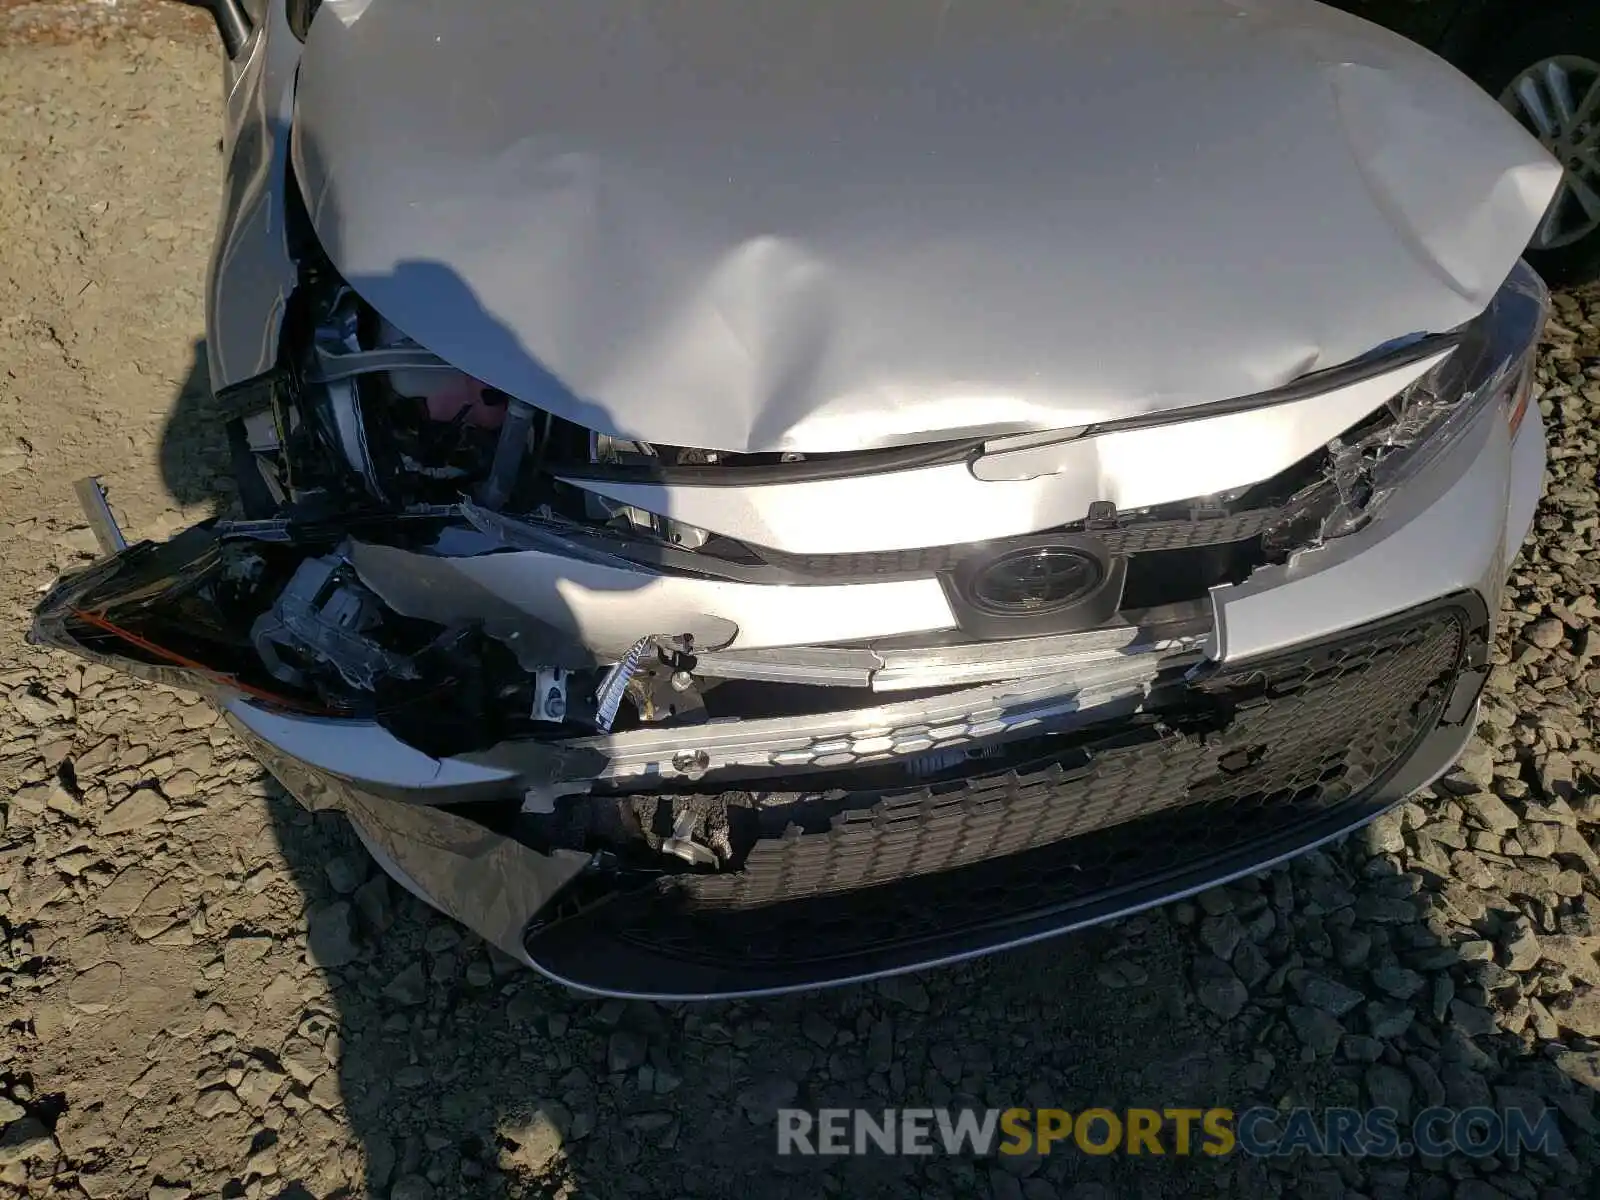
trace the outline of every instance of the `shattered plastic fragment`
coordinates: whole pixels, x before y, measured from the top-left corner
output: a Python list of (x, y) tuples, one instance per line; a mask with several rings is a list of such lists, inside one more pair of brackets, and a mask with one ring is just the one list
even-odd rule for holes
[(524, 792), (520, 811), (526, 814), (550, 814), (555, 812), (557, 801), (565, 796), (581, 794), (588, 790), (585, 782), (570, 781), (558, 782), (544, 783), (528, 787)]
[(715, 867), (718, 862), (716, 853), (693, 840), (697, 821), (694, 811), (682, 811), (676, 820), (672, 837), (663, 841), (661, 850), (694, 865)]
[(327, 662), (352, 686), (370, 692), (381, 676), (416, 678), (416, 667), (404, 657), (388, 651), (362, 635), (376, 624), (379, 618), (369, 594), (337, 579), (344, 558), (337, 555), (307, 560), (300, 565), (271, 610), (258, 618), (251, 629), (251, 639), (271, 675), (296, 687), (305, 683), (304, 673), (281, 658), (280, 647)]
[(595, 693), (596, 714), (595, 725), (603, 732), (609, 732), (614, 721), (630, 680), (639, 668), (645, 650), (654, 644), (655, 636), (646, 636), (637, 640), (614, 666), (605, 675)]
[(105, 491), (98, 478), (91, 476), (75, 481), (74, 490), (91, 528), (102, 556), (114, 554), (127, 548), (127, 543), (108, 505)]
[(1475, 340), (1497, 327), (1497, 312), (1514, 309), (1513, 326), (1540, 328), (1549, 306), (1548, 290), (1531, 269), (1520, 263), (1487, 311), (1474, 322), (1472, 331), (1453, 355), (1402, 392), (1388, 405), (1393, 418), (1352, 439), (1334, 438), (1328, 444), (1328, 479), (1338, 492), (1338, 502), (1328, 514), (1316, 539), (1299, 547), (1302, 551), (1358, 530), (1371, 521), (1401, 485), (1451, 449), (1485, 406), (1503, 399), (1511, 403), (1529, 386), (1531, 367), (1515, 338), (1498, 343)]
[(533, 719), (561, 724), (566, 719), (568, 710), (567, 693), (569, 671), (558, 668), (546, 668), (538, 671), (535, 678)]
[(484, 507), (493, 510), (503, 507), (514, 488), (536, 412), (533, 406), (521, 400), (513, 399), (499, 431), (499, 437), (489, 477), (481, 490), (480, 501)]

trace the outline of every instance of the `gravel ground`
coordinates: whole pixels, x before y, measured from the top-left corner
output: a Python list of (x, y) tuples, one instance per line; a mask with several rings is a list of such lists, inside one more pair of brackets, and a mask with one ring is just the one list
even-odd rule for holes
[[(674, 1007), (580, 1000), (517, 970), (383, 880), (339, 819), (305, 815), (253, 765), (205, 707), (21, 643), (36, 591), (93, 546), (69, 493), (72, 478), (98, 470), (130, 532), (163, 536), (229, 500), (224, 460), (197, 359), (204, 260), (217, 201), (217, 65), (203, 26), (182, 13), (169, 28), (124, 4), (118, 38), (97, 37), (106, 5), (57, 6), (79, 25), (41, 28), (36, 6), (0, 0), (0, 518), (8, 565), (0, 580), (0, 1062), (0, 1193), (39, 1196), (683, 1196), (814, 1196), (1165, 1197), (1191, 1195), (1545, 1200), (1593, 1193), (1600, 1029), (1595, 697), (1600, 694), (1596, 441), (1600, 410), (1600, 296), (1560, 295), (1538, 374), (1554, 443), (1548, 496), (1514, 578), (1478, 739), (1454, 774), (1365, 833), (1276, 872), (1076, 938), (887, 984), (763, 1002)], [(1055, 1155), (1046, 1159), (781, 1161), (773, 1154), (772, 1108), (798, 1105), (1229, 1105), (1559, 1105), (1566, 1150), (1522, 1159), (1218, 1161)]]

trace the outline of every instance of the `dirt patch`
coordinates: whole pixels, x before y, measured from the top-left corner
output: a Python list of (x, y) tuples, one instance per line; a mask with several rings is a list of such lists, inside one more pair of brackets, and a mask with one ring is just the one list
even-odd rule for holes
[(28, 45), (65, 45), (126, 37), (169, 38), (194, 41), (214, 36), (211, 16), (200, 10), (169, 0), (0, 0), (0, 48)]

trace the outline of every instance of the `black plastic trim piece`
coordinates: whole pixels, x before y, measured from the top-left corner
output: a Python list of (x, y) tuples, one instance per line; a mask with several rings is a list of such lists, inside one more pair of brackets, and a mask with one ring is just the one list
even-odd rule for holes
[[(1093, 536), (1066, 534), (1014, 541), (999, 549), (981, 546), (952, 570), (939, 575), (941, 583), (961, 630), (979, 640), (997, 640), (1075, 632), (1097, 628), (1114, 618), (1120, 605), (1127, 575), (1128, 559), (1109, 555), (1104, 543)], [(1079, 596), (1024, 612), (1004, 612), (984, 602), (976, 587), (984, 573), (1001, 561), (1031, 550), (1069, 550), (1094, 561), (1099, 575), (1090, 589)]]
[[(876, 474), (923, 468), (1005, 453), (1005, 444), (1010, 438), (1026, 439), (1030, 446), (1051, 444), (1051, 430), (979, 438), (973, 437), (888, 449), (832, 453), (794, 462), (740, 466), (716, 465), (699, 466), (611, 465), (588, 463), (549, 463), (549, 473), (579, 486), (586, 482), (713, 487), (726, 487), (823, 481), (869, 473)], [(1455, 331), (1424, 336), (1392, 350), (1304, 376), (1282, 387), (1256, 394), (1100, 423), (1062, 432), (1061, 441), (1207, 418), (1298, 401), (1328, 390), (1348, 386), (1433, 356), (1460, 344), (1466, 333)]]
[(1298, 402), (1322, 393), (1349, 387), (1432, 357), (1461, 344), (1468, 334), (1465, 329), (1425, 336), (1393, 350), (1307, 374), (1279, 388), (1240, 397), (1088, 425), (1067, 440), (1186, 422)]
[(593, 482), (711, 487), (732, 487), (824, 481), (867, 474), (881, 474), (960, 462), (983, 445), (984, 438), (970, 438), (875, 450), (830, 453), (797, 461), (748, 465), (663, 466), (549, 462), (546, 466), (548, 473), (577, 485)]
[(211, 13), (226, 55), (230, 60), (236, 58), (253, 30), (253, 25), (240, 0), (185, 0), (185, 2), (206, 9)]
[(288, 25), (293, 35), (302, 43), (306, 40), (311, 22), (320, 7), (321, 0), (286, 0), (286, 16)]

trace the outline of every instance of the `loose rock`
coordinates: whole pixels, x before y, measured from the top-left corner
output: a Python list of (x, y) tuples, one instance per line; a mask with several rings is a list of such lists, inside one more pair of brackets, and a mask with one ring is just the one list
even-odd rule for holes
[(1337, 1017), (1343, 1016), (1361, 1004), (1364, 998), (1359, 990), (1326, 977), (1305, 972), (1290, 975), (1290, 984), (1303, 1003)]
[(1327, 1011), (1306, 1006), (1294, 1005), (1288, 1009), (1288, 1020), (1298, 1039), (1318, 1057), (1330, 1056), (1338, 1046), (1344, 1033), (1344, 1027)]
[(98, 832), (103, 836), (117, 836), (145, 828), (163, 819), (171, 808), (168, 802), (158, 791), (150, 788), (139, 788), (109, 811), (99, 823)]
[(359, 955), (359, 948), (355, 941), (350, 902), (339, 901), (315, 910), (309, 916), (308, 949), (314, 962), (326, 969), (342, 967), (353, 961)]
[[(1195, 983), (1198, 1000), (1203, 1007), (1224, 1020), (1231, 1020), (1242, 1011), (1249, 998), (1245, 985), (1231, 969), (1214, 959), (1205, 959), (1197, 962)], [(1201, 963), (1206, 964), (1202, 971)]]

